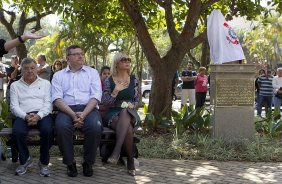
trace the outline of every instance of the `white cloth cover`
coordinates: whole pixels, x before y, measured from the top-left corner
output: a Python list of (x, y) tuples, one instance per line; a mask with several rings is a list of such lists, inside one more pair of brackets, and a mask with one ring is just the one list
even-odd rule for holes
[(210, 48), (210, 52), (211, 58), (215, 65), (216, 64), (220, 64), (233, 61), (245, 59), (245, 57), (241, 46), (237, 37), (235, 33), (225, 20), (225, 19), (220, 10), (213, 10), (213, 11), (208, 18), (207, 29), (208, 40)]

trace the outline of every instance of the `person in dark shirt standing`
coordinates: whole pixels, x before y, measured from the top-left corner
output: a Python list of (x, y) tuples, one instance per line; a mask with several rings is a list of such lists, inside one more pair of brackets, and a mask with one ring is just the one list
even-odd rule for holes
[(194, 105), (196, 104), (195, 99), (195, 81), (197, 77), (197, 73), (194, 71), (192, 71), (194, 65), (192, 62), (188, 62), (187, 69), (188, 70), (183, 71), (181, 77), (181, 78), (183, 82), (181, 98), (181, 107), (182, 107), (187, 103), (187, 99), (189, 99), (189, 105), (190, 109), (194, 109)]
[(8, 79), (8, 84), (6, 92), (6, 100), (9, 105), (10, 103), (10, 87), (12, 83), (20, 79), (21, 77), (21, 73), (18, 57), (15, 55), (14, 54), (11, 58), (11, 66), (8, 68), (6, 68), (6, 72)]

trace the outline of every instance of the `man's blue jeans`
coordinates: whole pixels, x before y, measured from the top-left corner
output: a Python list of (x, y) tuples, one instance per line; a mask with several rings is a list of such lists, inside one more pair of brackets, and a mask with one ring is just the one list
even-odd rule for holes
[(280, 109), (282, 101), (282, 99), (280, 99), (274, 96), (273, 98), (274, 100), (274, 104), (275, 108), (276, 108)]
[(28, 126), (26, 121), (24, 119), (20, 118), (16, 118), (16, 119), (13, 124), (12, 133), (13, 141), (15, 141), (17, 148), (19, 152), (19, 160), (21, 165), (25, 164), (29, 156), (29, 152), (26, 139), (27, 139), (27, 135), (29, 130), (33, 128), (38, 128), (40, 132), (40, 162), (44, 165), (48, 165), (49, 163), (50, 156), (49, 154), (49, 150), (52, 145), (53, 141), (53, 118), (49, 115), (39, 120), (36, 126)]
[(262, 109), (262, 105), (266, 104), (267, 105), (267, 109), (265, 109), (266, 113), (267, 113), (270, 108), (271, 111), (272, 101), (272, 96), (266, 96), (258, 95), (258, 100), (257, 111), (257, 115), (261, 115)]

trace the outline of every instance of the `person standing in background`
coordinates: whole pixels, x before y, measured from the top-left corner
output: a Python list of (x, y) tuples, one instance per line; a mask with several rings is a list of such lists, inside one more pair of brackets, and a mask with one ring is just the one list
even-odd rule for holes
[(21, 77), (21, 73), (18, 57), (15, 55), (11, 57), (11, 66), (8, 68), (6, 68), (6, 72), (8, 79), (8, 84), (6, 92), (6, 100), (9, 105), (10, 103), (10, 87), (12, 83), (20, 79)]
[(183, 82), (181, 98), (181, 108), (187, 103), (187, 99), (189, 99), (189, 104), (190, 110), (193, 109), (194, 109), (194, 105), (196, 104), (195, 97), (195, 81), (197, 77), (197, 73), (196, 72), (192, 70), (194, 65), (192, 62), (188, 62), (187, 68), (188, 69), (182, 72), (181, 78)]
[(4, 97), (4, 93), (3, 82), (4, 79), (3, 79), (6, 75), (5, 68), (3, 64), (1, 62), (0, 64), (0, 100), (2, 101)]
[(200, 67), (199, 70), (199, 72), (195, 81), (196, 100), (196, 108), (200, 108), (204, 106), (206, 98), (206, 96), (208, 88), (207, 89), (208, 82), (208, 78), (205, 74), (206, 72), (206, 68), (204, 67)]
[(110, 76), (110, 67), (108, 66), (104, 66), (101, 68), (100, 75), (102, 88), (102, 92), (104, 89), (104, 82), (107, 77)]
[(275, 76), (274, 77), (272, 82), (273, 86), (274, 98), (273, 96), (275, 109), (279, 110), (280, 112), (280, 109), (282, 101), (281, 97), (282, 93), (282, 89), (281, 91), (282, 85), (282, 68), (277, 68), (277, 75)]
[(44, 54), (40, 54), (37, 56), (38, 66), (37, 72), (39, 76), (40, 77), (49, 81), (50, 81), (51, 69), (50, 65), (47, 63), (46, 62), (46, 56)]
[(258, 80), (259, 88), (260, 89), (259, 92), (257, 110), (257, 115), (261, 117), (262, 107), (265, 102), (266, 105), (265, 110), (267, 114), (270, 110), (271, 111), (272, 102), (273, 92), (273, 87), (272, 80), (273, 82), (273, 77), (271, 74), (271, 70), (267, 70), (266, 74), (264, 75), (259, 76)]

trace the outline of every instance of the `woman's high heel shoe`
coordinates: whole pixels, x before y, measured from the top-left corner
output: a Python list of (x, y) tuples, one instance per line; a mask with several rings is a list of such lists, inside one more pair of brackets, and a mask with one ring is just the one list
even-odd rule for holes
[(135, 176), (136, 174), (136, 170), (129, 170), (127, 171), (130, 176)]
[(111, 157), (108, 158), (107, 163), (114, 165), (118, 165), (117, 164), (119, 160), (120, 156), (119, 155), (117, 159), (115, 159)]

